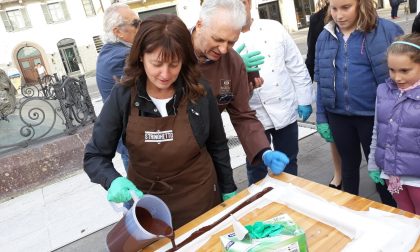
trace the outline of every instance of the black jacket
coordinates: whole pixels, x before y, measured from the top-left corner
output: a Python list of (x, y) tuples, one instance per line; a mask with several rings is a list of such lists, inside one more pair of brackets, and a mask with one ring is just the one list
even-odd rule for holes
[(420, 33), (420, 11), (416, 16), (413, 23), (412, 28), (412, 33)]
[(324, 25), (325, 27), (324, 20), (328, 7), (328, 5), (324, 7), (324, 8), (310, 16), (310, 23), (307, 38), (307, 44), (308, 48), (307, 55), (305, 62), (306, 65), (312, 80), (314, 80), (314, 70), (315, 64), (314, 66), (315, 56), (315, 49), (316, 43), (319, 35), (323, 30)]
[[(108, 189), (113, 180), (121, 175), (115, 169), (112, 162), (121, 135), (125, 145), (126, 129), (131, 106), (131, 96), (130, 87), (119, 85), (115, 85), (109, 97), (105, 102), (101, 112), (96, 121), (93, 130), (91, 139), (85, 148), (84, 163), (84, 169), (90, 178), (92, 182), (101, 184), (106, 189)], [(189, 119), (193, 133), (200, 147), (206, 147), (212, 158), (216, 171), (220, 188), (223, 193), (229, 193), (235, 191), (236, 187), (234, 182), (226, 136), (224, 131), (222, 119), (213, 95), (211, 89), (205, 81), (200, 81), (206, 89), (207, 95), (202, 97), (194, 104), (190, 102), (187, 107)], [(139, 108), (139, 116), (154, 117), (160, 117), (160, 114), (148, 95), (145, 89), (144, 81), (139, 81), (136, 86), (138, 93), (135, 101), (135, 106)], [(174, 115), (177, 111), (178, 105), (184, 94), (184, 89), (178, 80), (175, 84), (176, 89), (175, 94), (171, 101), (167, 104), (168, 115)]]

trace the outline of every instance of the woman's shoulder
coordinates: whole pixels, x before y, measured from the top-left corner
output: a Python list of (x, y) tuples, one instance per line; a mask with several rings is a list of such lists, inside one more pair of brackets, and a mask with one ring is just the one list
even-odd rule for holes
[(328, 11), (324, 8), (322, 9), (317, 12), (316, 12), (310, 16), (310, 22), (322, 22), (322, 24), (326, 15), (326, 11)]
[(131, 86), (124, 85), (119, 83), (118, 83), (113, 86), (109, 99), (114, 99), (120, 104), (128, 102), (130, 99), (131, 91), (130, 93), (131, 87)]
[(384, 82), (378, 85), (377, 90), (378, 93), (384, 91), (395, 89), (397, 88), (395, 83), (391, 78), (387, 78)]
[(117, 90), (115, 91), (122, 94), (123, 93), (129, 92), (131, 88), (131, 86), (120, 83), (116, 83), (113, 87), (113, 89)]
[(329, 44), (329, 42), (336, 42), (337, 40), (325, 26), (320, 33), (317, 40), (317, 46), (318, 44), (320, 45), (324, 43), (328, 46)]
[(382, 26), (386, 32), (397, 32), (403, 34), (404, 32), (401, 27), (397, 24), (389, 20), (382, 18), (378, 18), (378, 26)]

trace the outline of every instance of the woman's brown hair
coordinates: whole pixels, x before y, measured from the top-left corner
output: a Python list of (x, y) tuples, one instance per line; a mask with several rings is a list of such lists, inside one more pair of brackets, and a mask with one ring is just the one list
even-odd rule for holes
[(189, 31), (181, 19), (174, 15), (164, 14), (157, 14), (149, 17), (142, 21), (136, 35), (129, 55), (126, 61), (124, 71), (124, 76), (121, 82), (122, 85), (133, 86), (140, 79), (146, 79), (146, 75), (143, 63), (141, 59), (145, 53), (150, 53), (159, 48), (161, 48), (160, 56), (162, 61), (167, 62), (173, 60), (182, 60), (182, 65), (178, 79), (182, 78), (185, 85), (186, 96), (189, 100), (194, 102), (201, 96), (205, 95), (205, 88), (197, 82), (200, 75), (197, 66), (198, 61), (194, 53), (191, 35)]
[[(392, 54), (405, 54), (409, 56), (410, 60), (411, 60), (416, 63), (420, 63), (420, 49), (415, 46), (414, 45), (420, 46), (420, 34), (416, 33), (412, 33), (414, 34), (409, 34), (397, 37), (394, 43), (393, 43), (389, 46), (387, 51), (387, 55)], [(396, 41), (408, 42), (408, 44), (399, 43)], [(411, 44), (415, 44), (413, 45), (409, 45)]]
[[(370, 0), (356, 0), (358, 5), (357, 12), (358, 12), (357, 29), (364, 32), (369, 32), (373, 30), (376, 26), (377, 19), (378, 17), (376, 9), (377, 5), (376, 1)], [(325, 18), (323, 22), (327, 23), (333, 20), (333, 19), (331, 15), (331, 5), (330, 5)]]
[(318, 2), (317, 2), (315, 10), (318, 11), (322, 9), (328, 5), (329, 4), (329, 0), (318, 0)]

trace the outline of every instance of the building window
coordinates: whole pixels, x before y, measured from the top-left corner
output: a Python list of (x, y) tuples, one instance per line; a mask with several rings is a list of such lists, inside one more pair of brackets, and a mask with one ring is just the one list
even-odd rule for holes
[(58, 2), (53, 2), (42, 4), (41, 3), (41, 7), (43, 11), (45, 19), (48, 24), (55, 23), (63, 22), (70, 19), (70, 18), (65, 1), (60, 1)]
[(26, 9), (27, 8), (20, 8), (22, 9), (17, 9), (4, 11), (0, 11), (0, 14), (3, 21), (3, 23), (6, 29), (6, 31), (10, 32), (14, 31), (18, 31), (30, 28), (31, 27), (31, 23), (28, 16)]
[(93, 4), (91, 0), (82, 0), (83, 8), (84, 6), (85, 13), (87, 17), (94, 16), (96, 15)]
[(177, 15), (176, 6), (171, 6), (167, 7), (156, 9), (151, 10), (147, 11), (139, 12), (138, 14), (141, 20), (143, 20), (150, 16), (157, 14), (170, 14)]
[(65, 68), (67, 74), (81, 73), (80, 72), (80, 67), (82, 67), (81, 61), (78, 49), (74, 39), (70, 38), (66, 38), (59, 41), (57, 44), (62, 62)]

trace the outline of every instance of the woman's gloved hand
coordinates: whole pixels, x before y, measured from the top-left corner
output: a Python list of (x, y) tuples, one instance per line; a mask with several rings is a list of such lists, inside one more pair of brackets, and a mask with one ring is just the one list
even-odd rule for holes
[(298, 114), (301, 119), (302, 117), (302, 121), (305, 122), (310, 116), (312, 112), (312, 106), (310, 105), (298, 105)]
[(225, 201), (231, 198), (237, 194), (237, 193), (235, 190), (234, 192), (228, 193), (222, 195), (223, 201)]
[(317, 124), (317, 130), (318, 132), (321, 136), (323, 138), (328, 142), (334, 142), (334, 140), (328, 123), (319, 123), (321, 124)]
[(251, 225), (246, 225), (245, 227), (248, 231), (249, 234), (252, 239), (259, 239), (268, 237), (272, 237), (277, 235), (280, 234), (284, 227), (282, 224), (265, 224), (262, 222), (258, 221)]
[(264, 62), (265, 57), (259, 54), (262, 52), (258, 51), (249, 52), (245, 54), (240, 54), (243, 50), (245, 48), (245, 44), (243, 44), (237, 48), (236, 51), (242, 58), (246, 68), (247, 73), (248, 72), (253, 72), (261, 70), (258, 66), (263, 64)]
[(270, 168), (274, 175), (279, 175), (284, 170), (286, 166), (289, 162), (289, 159), (284, 153), (277, 151), (268, 150), (263, 153), (262, 158), (265, 165)]
[(124, 177), (118, 177), (112, 181), (110, 188), (108, 190), (107, 200), (111, 202), (120, 203), (126, 202), (132, 199), (131, 195), (130, 194), (130, 190), (133, 190), (137, 195), (140, 199), (143, 195), (143, 192), (138, 189), (130, 180)]
[(381, 185), (385, 185), (384, 179), (380, 178), (380, 174), (381, 174), (380, 170), (374, 170), (372, 171), (368, 171), (368, 174), (371, 179), (374, 183), (380, 183)]

